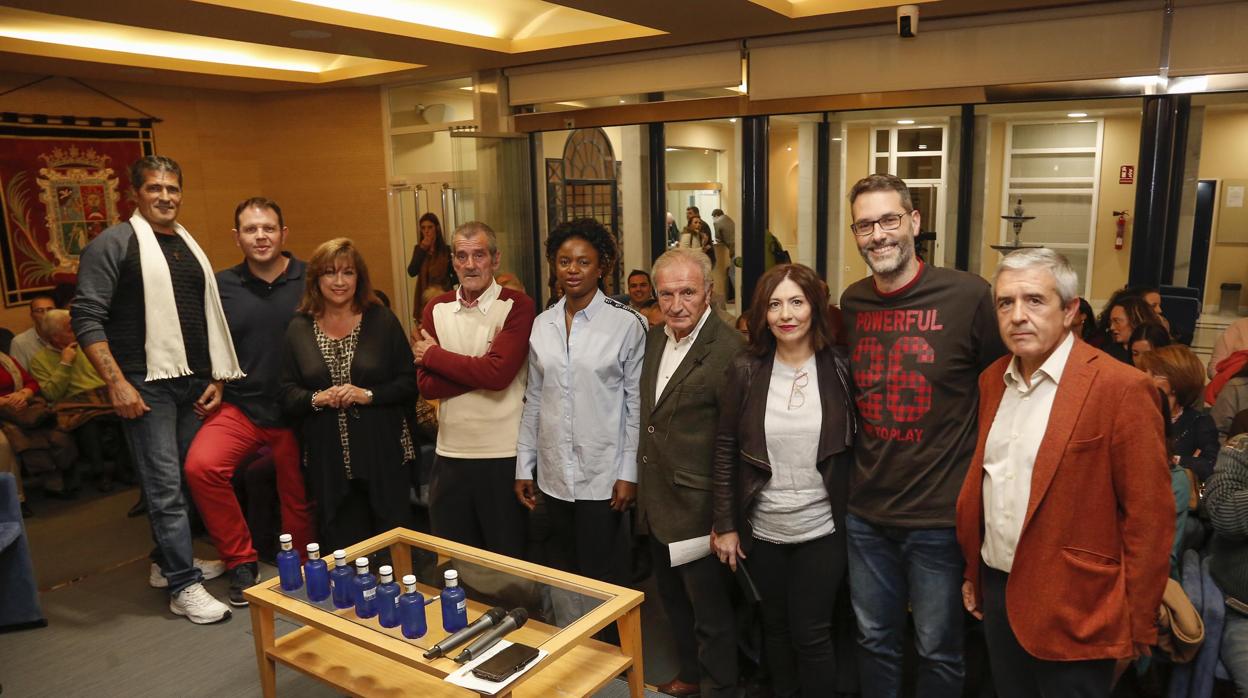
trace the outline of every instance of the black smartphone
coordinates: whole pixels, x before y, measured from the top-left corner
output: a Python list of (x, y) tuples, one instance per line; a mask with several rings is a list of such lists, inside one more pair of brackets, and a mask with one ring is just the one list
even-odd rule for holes
[(539, 654), (538, 650), (527, 645), (516, 643), (502, 650), (472, 670), (473, 675), (486, 681), (497, 682), (503, 681), (522, 669), (535, 659)]

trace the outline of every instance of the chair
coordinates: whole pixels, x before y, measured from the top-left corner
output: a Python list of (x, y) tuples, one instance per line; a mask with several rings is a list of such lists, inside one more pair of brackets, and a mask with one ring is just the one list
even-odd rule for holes
[(47, 626), (47, 622), (44, 618), (39, 603), (34, 571), (19, 505), (15, 478), (9, 473), (0, 473), (0, 632)]
[(1170, 324), (1172, 334), (1185, 344), (1190, 344), (1195, 332), (1195, 328), (1201, 312), (1201, 302), (1198, 296), (1198, 290), (1193, 288), (1169, 286), (1161, 287), (1162, 308), (1163, 312)]

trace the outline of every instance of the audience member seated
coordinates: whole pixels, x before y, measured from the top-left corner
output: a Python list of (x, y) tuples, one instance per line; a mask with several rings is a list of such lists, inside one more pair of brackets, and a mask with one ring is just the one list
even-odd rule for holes
[(316, 505), (324, 550), (344, 548), (371, 536), (409, 523), (409, 469), (417, 457), (408, 419), (417, 391), (412, 351), (398, 318), (378, 301), (372, 289), (367, 266), (351, 240), (337, 237), (320, 245), (308, 261), (305, 295), (286, 332), (279, 392), (284, 413), (302, 422), (301, 433), (308, 483)]
[(29, 304), (29, 308), (32, 325), (29, 329), (15, 336), (12, 341), (9, 353), (15, 359), (24, 367), (29, 367), (31, 359), (39, 350), (50, 346), (50, 341), (40, 329), (40, 321), (47, 312), (57, 307), (51, 294), (41, 293), (32, 297)]
[[(1221, 389), (1216, 392), (1216, 397), (1210, 414), (1223, 441), (1234, 435), (1230, 428), (1232, 421), (1239, 412), (1248, 408), (1248, 364), (1245, 364), (1234, 374), (1222, 384)], [(1220, 372), (1213, 382), (1215, 383), (1223, 377)], [(1209, 396), (1206, 390), (1206, 401)]]
[(1150, 322), (1139, 325), (1133, 330), (1129, 338), (1128, 347), (1130, 351), (1132, 363), (1138, 365), (1137, 361), (1140, 355), (1172, 344), (1170, 335), (1160, 323)]
[(1171, 345), (1140, 355), (1135, 365), (1150, 375), (1167, 400), (1170, 414), (1170, 447), (1173, 465), (1191, 469), (1201, 482), (1211, 477), (1219, 449), (1217, 430), (1212, 418), (1198, 409), (1204, 380), (1203, 365), (1190, 349), (1182, 345)]
[(1090, 303), (1084, 298), (1079, 299), (1080, 306), (1071, 327), (1071, 332), (1084, 341), (1097, 347), (1100, 343), (1097, 330), (1095, 313)]
[(1128, 294), (1136, 296), (1143, 300), (1152, 312), (1156, 321), (1163, 326), (1168, 333), (1170, 329), (1170, 323), (1163, 313), (1162, 306), (1162, 296), (1159, 288), (1148, 286), (1132, 286), (1125, 289)]
[(1138, 296), (1123, 294), (1118, 296), (1110, 301), (1102, 314), (1101, 322), (1106, 330), (1107, 341), (1101, 348), (1115, 358), (1125, 363), (1131, 364), (1131, 356), (1129, 344), (1132, 332), (1139, 326), (1155, 321), (1156, 317), (1150, 307)]
[(11, 473), (14, 477), (17, 496), (23, 517), (31, 516), (32, 512), (26, 503), (20, 465), (17, 458), (4, 433), (0, 430), (0, 473)]
[(52, 404), (60, 430), (74, 434), (78, 449), (88, 460), (100, 491), (112, 491), (116, 464), (105, 461), (104, 430), (110, 426), (116, 430), (118, 426), (96, 418), (115, 418), (116, 414), (104, 383), (87, 357), (79, 348), (71, 324), (69, 310), (54, 309), (46, 313), (40, 322), (41, 332), (52, 343), (37, 352), (31, 360), (30, 372), (38, 382), (43, 397)]
[(1219, 371), (1219, 364), (1233, 354), (1241, 351), (1248, 350), (1248, 318), (1241, 318), (1231, 323), (1219, 336), (1215, 342), (1207, 367), (1207, 375), (1212, 379)]
[(1215, 532), (1209, 544), (1209, 572), (1223, 595), (1226, 607), (1221, 641), (1220, 656), (1236, 687), (1236, 695), (1248, 695), (1248, 433), (1232, 436), (1220, 451), (1214, 472), (1206, 486), (1204, 500)]
[(78, 455), (69, 434), (57, 428), (55, 414), (44, 399), (38, 396), (39, 384), (10, 355), (0, 353), (0, 429), (28, 475), (41, 479), (45, 495), (56, 498), (70, 498), (76, 494), (76, 487), (68, 474)]

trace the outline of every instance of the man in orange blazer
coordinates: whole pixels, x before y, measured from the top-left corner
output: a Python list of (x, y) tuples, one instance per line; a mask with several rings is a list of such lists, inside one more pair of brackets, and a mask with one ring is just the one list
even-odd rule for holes
[(1155, 619), (1168, 573), (1168, 555), (1173, 539), (1174, 513), (1158, 393), (1147, 375), (1076, 339), (1069, 329), (1078, 310), (1077, 277), (1063, 256), (1049, 249), (1024, 249), (1005, 256), (998, 267), (992, 288), (1001, 335), (1010, 353), (980, 374), (979, 441), (957, 504), (957, 536), (967, 563), (962, 595), (967, 610), (983, 620), (994, 682), (1000, 698), (1110, 696), (1115, 660), (1143, 654), (1156, 640)]

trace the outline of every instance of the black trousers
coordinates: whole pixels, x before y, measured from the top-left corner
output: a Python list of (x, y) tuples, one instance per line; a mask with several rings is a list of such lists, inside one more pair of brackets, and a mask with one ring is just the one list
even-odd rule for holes
[(430, 506), (431, 531), (434, 535), (523, 560), (525, 548), (525, 511), (514, 494), (516, 457), (492, 459), (461, 459), (437, 455), (434, 461), (430, 486)]
[(746, 561), (750, 573), (760, 593), (765, 655), (775, 696), (827, 697), (830, 687), (836, 686), (836, 660), (832, 623), (837, 590), (846, 571), (847, 555), (844, 545), (837, 542), (838, 533), (795, 544), (777, 544), (755, 539)]
[(329, 519), (321, 535), (326, 550), (331, 551), (348, 547), (368, 538), (396, 527), (408, 525), (406, 521), (394, 521), (377, 512), (371, 504), (370, 484), (367, 480), (353, 479), (348, 481), (348, 490), (341, 499), (336, 510)]
[(1005, 590), (1008, 574), (990, 567), (980, 561), (980, 578), (983, 608), (983, 627), (995, 687), (999, 698), (1108, 698), (1111, 692), (1115, 659), (1073, 661), (1067, 662), (1042, 660), (1030, 655), (1018, 642), (1010, 625), (1006, 610)]
[(626, 585), (628, 580), (627, 529), (623, 527), (624, 515), (611, 509), (609, 500), (579, 500), (568, 502), (543, 494), (550, 535), (549, 553), (551, 565), (559, 569), (619, 585)]
[(737, 658), (737, 631), (735, 613), (731, 598), (731, 586), (734, 582), (728, 567), (711, 555), (675, 568), (671, 567), (668, 547), (651, 535), (649, 539), (657, 587), (676, 645), (680, 662), (679, 678), (685, 682), (700, 685), (702, 698), (735, 697), (738, 677)]

